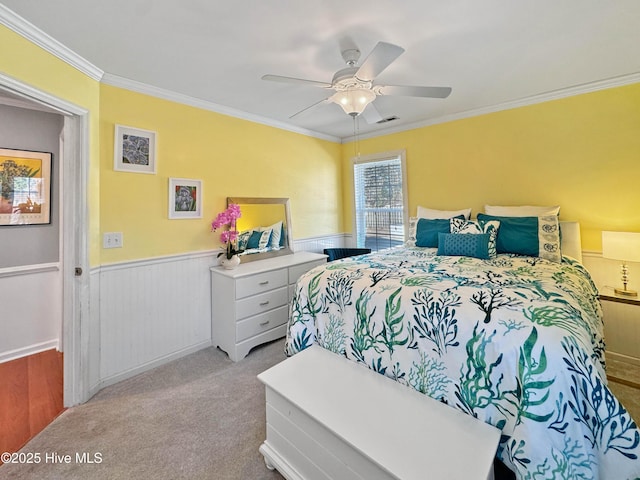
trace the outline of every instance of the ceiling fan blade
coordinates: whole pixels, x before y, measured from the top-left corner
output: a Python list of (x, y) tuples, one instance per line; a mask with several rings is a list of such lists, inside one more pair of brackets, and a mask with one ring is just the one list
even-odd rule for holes
[(384, 42), (379, 42), (361, 65), (355, 75), (358, 79), (366, 81), (372, 81), (397, 58), (404, 52), (404, 49), (398, 46)]
[(295, 113), (289, 117), (291, 119), (312, 109), (324, 103), (330, 103), (330, 102), (329, 98), (325, 98), (301, 110), (296, 113)]
[(263, 81), (264, 80), (284, 83), (293, 84), (302, 84), (310, 86), (325, 88), (330, 88), (333, 86), (329, 83), (311, 80), (275, 75), (266, 74), (261, 77)]
[(383, 118), (379, 112), (376, 108), (373, 103), (369, 103), (361, 114), (367, 123), (368, 124), (374, 124), (382, 120)]
[(452, 90), (450, 87), (439, 87), (417, 86), (396, 86), (389, 85), (385, 86), (380, 86), (376, 87), (378, 92), (383, 95), (409, 96), (416, 97), (445, 98), (449, 96)]

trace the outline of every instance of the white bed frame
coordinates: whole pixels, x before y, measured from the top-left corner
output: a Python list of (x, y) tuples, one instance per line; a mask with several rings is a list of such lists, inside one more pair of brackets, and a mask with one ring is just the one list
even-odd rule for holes
[(314, 345), (257, 376), (266, 386), (267, 438), (260, 448), (268, 468), (276, 468), (287, 480), (400, 480), (450, 479), (471, 480), (493, 480), (493, 462), (500, 436), (500, 430), (345, 358)]

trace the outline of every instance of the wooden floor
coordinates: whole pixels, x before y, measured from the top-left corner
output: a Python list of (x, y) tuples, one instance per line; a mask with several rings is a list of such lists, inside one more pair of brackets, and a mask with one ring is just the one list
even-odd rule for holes
[(63, 405), (63, 354), (53, 349), (0, 364), (0, 452), (14, 452), (18, 450), (45, 427), (64, 410)]

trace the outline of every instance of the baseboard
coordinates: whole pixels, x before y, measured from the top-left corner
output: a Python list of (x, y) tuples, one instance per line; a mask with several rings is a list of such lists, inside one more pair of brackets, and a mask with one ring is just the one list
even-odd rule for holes
[(14, 360), (48, 350), (53, 349), (59, 350), (59, 340), (57, 339), (52, 340), (35, 344), (5, 352), (0, 353), (0, 363), (2, 363)]
[(618, 361), (638, 366), (640, 366), (640, 358), (630, 356), (609, 351), (605, 352), (605, 358)]
[(209, 339), (207, 340), (161, 357), (154, 360), (109, 377), (103, 378), (99, 384), (91, 389), (96, 391), (92, 395), (94, 395), (100, 390), (106, 387), (127, 379), (144, 372), (191, 354), (208, 347), (212, 346), (212, 341)]

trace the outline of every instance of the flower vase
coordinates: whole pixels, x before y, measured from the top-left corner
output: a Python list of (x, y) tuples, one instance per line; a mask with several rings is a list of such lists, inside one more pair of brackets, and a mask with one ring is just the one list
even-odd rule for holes
[(240, 263), (240, 258), (238, 255), (234, 255), (230, 258), (227, 258), (226, 255), (222, 255), (219, 260), (220, 265), (225, 269), (230, 270), (235, 269)]

